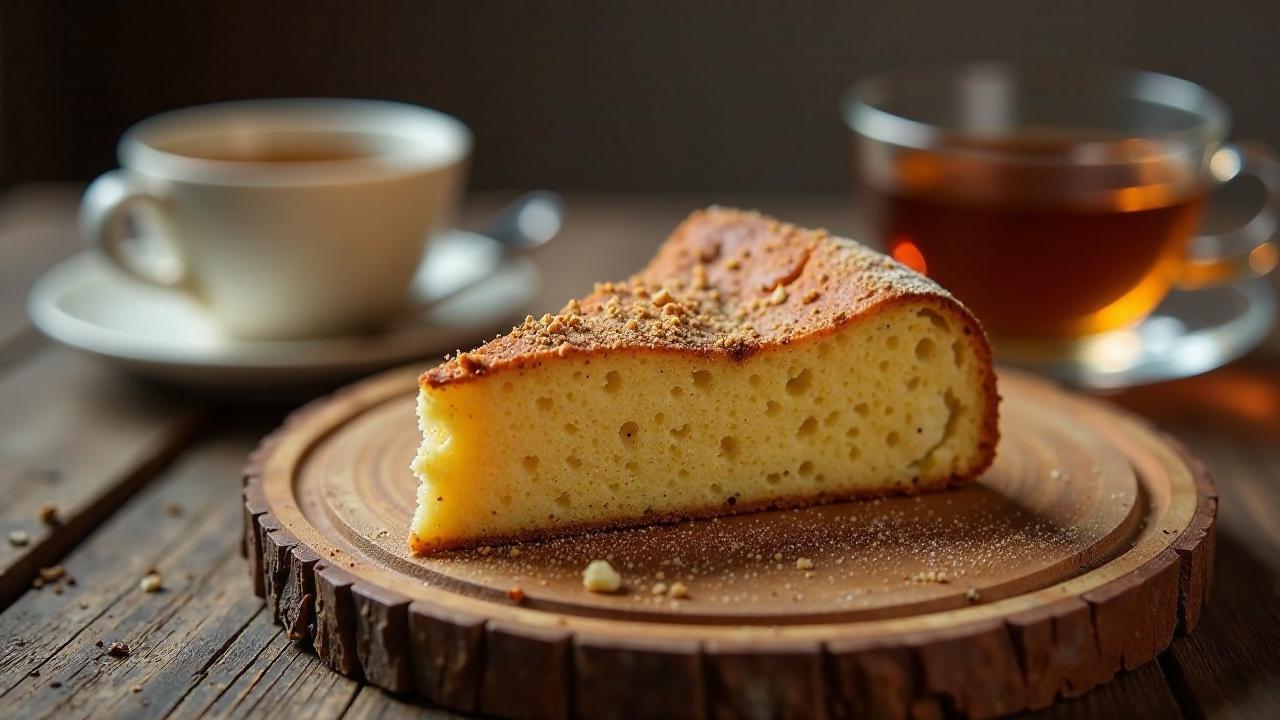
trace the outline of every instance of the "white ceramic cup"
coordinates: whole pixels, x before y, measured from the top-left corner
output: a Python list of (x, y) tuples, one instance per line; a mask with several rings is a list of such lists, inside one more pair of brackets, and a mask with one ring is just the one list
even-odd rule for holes
[[(405, 307), (408, 286), (417, 270), (431, 232), (450, 222), (461, 192), (472, 141), (467, 127), (449, 116), (422, 107), (383, 101), (344, 99), (281, 99), (232, 102), (179, 110), (147, 119), (128, 130), (118, 145), (121, 168), (102, 175), (91, 184), (83, 197), (80, 217), (83, 234), (118, 268), (139, 281), (188, 293), (204, 304), (230, 336), (254, 339), (317, 337), (374, 329)], [(136, 226), (138, 242), (129, 241)]]

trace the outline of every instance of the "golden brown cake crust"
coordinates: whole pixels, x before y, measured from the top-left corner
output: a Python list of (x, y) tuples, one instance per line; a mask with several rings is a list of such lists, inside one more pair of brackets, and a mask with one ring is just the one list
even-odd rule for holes
[(936, 298), (956, 308), (971, 323), (985, 363), (990, 361), (986, 340), (970, 314), (935, 282), (851, 240), (833, 237), (824, 230), (805, 230), (754, 212), (714, 207), (692, 213), (674, 232), (644, 269), (624, 282), (597, 284), (590, 295), (569, 302), (559, 314), (526, 319), (522, 325), (470, 352), (464, 352), (422, 375), (421, 385), (436, 388), (516, 367), (527, 367), (552, 356), (613, 351), (671, 351), (721, 355), (740, 360), (771, 346), (782, 346), (812, 335), (824, 335), (888, 302), (910, 298)]

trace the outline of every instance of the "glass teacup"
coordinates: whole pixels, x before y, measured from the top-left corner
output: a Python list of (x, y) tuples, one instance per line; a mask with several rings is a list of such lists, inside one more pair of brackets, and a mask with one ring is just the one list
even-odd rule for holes
[[(1015, 67), (989, 63), (886, 74), (861, 81), (848, 94), (841, 110), (854, 135), (860, 212), (867, 223), (864, 235), (879, 241), (894, 258), (933, 277), (957, 295), (983, 321), (1003, 361), (1027, 365), (1082, 385), (1113, 386), (1201, 372), (1243, 352), (1265, 332), (1274, 316), (1275, 297), (1253, 279), (1276, 266), (1277, 248), (1271, 243), (1280, 193), (1280, 162), (1260, 143), (1226, 143), (1230, 116), (1221, 100), (1189, 81), (1147, 72)], [(1268, 202), (1251, 220), (1230, 234), (1196, 235), (1209, 194), (1220, 185), (1244, 174), (1256, 176), (1267, 189)], [(1169, 301), (1175, 309), (1152, 314)]]

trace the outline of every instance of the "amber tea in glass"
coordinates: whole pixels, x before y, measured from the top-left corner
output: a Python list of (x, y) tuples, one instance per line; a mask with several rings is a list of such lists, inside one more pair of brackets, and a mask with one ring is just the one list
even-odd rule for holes
[[(917, 155), (902, 159), (925, 166), (914, 172), (948, 178), (943, 183), (907, 183), (894, 191), (868, 195), (889, 253), (901, 262), (930, 275), (969, 304), (994, 335), (1030, 338), (1068, 338), (1126, 326), (1148, 314), (1180, 277), (1189, 242), (1200, 223), (1204, 191), (1193, 181), (1175, 191), (1177, 168), (1151, 169), (1158, 179), (1144, 178), (1136, 171), (1121, 187), (1093, 198), (1072, 198), (1067, 188), (1055, 188), (1066, 180), (1033, 168), (1004, 168), (999, 177), (966, 177), (985, 170), (966, 166), (966, 161)], [(1045, 152), (1067, 148), (1047, 146)]]
[(1195, 257), (1190, 248), (1200, 224), (1206, 193), (1250, 164), (1272, 170), (1271, 159), (1224, 143), (1228, 115), (1219, 100), (1190, 82), (1152, 73), (1014, 68), (998, 64), (977, 64), (944, 69), (899, 73), (866, 80), (852, 90), (842, 109), (854, 135), (860, 210), (869, 235), (897, 260), (931, 276), (974, 310), (1000, 348), (1029, 343), (1058, 343), (1131, 326), (1146, 317), (1175, 286), (1188, 286), (1230, 276), (1258, 245), (1258, 237), (1240, 239), (1245, 245), (1215, 257)]

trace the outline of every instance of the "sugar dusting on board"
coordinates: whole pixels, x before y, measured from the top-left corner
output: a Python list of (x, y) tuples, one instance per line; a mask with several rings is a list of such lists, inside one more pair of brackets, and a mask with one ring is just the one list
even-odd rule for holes
[[(939, 495), (904, 497), (664, 525), (507, 546), (442, 553), (427, 561), (429, 566), (453, 577), (497, 589), (519, 584), (532, 601), (540, 596), (564, 603), (567, 589), (581, 586), (584, 568), (594, 561), (605, 561), (620, 573), (623, 585), (607, 597), (581, 591), (571, 602), (612, 606), (622, 603), (663, 614), (712, 613), (722, 615), (801, 614), (873, 609), (900, 604), (904, 592), (921, 601), (952, 595), (960, 605), (999, 598), (998, 586), (1010, 577), (1073, 555), (1092, 543), (1098, 532), (1086, 524), (1054, 522), (984, 486)], [(1068, 481), (1066, 471), (1054, 471), (1059, 482)]]

